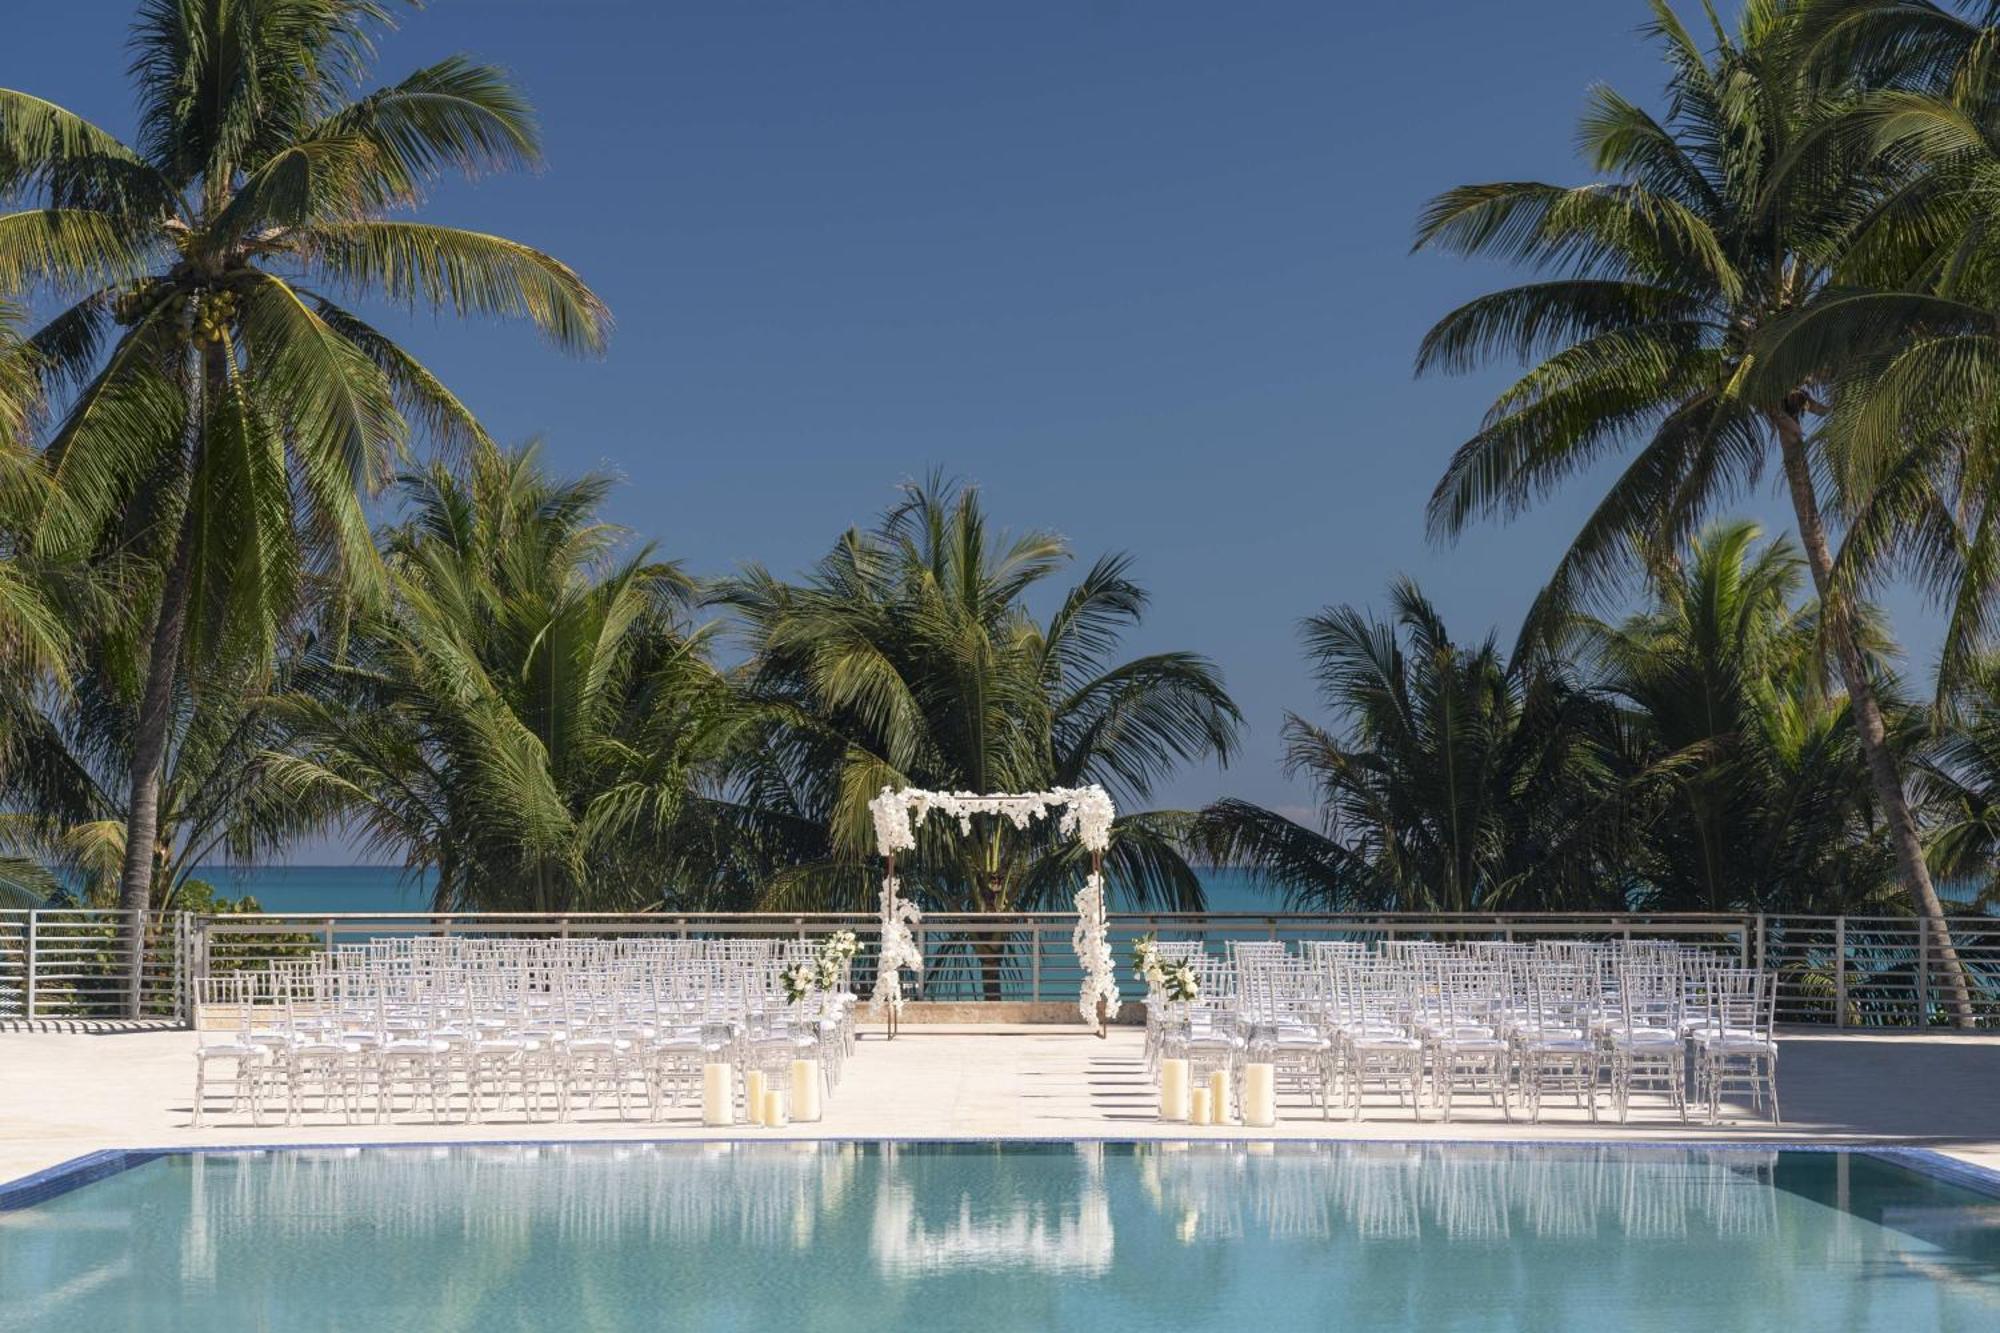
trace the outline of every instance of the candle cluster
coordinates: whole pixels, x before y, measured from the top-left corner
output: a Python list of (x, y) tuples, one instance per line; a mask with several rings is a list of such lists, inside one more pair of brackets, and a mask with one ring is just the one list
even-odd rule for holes
[[(1185, 1057), (1169, 1057), (1161, 1060), (1159, 1119), (1165, 1122), (1188, 1123), (1199, 1126), (1234, 1124), (1230, 1070), (1212, 1069), (1205, 1080), (1191, 1081), (1191, 1065)], [(1254, 1061), (1243, 1065), (1240, 1105), (1242, 1123), (1251, 1127), (1271, 1127), (1276, 1121), (1275, 1070), (1270, 1062)]]

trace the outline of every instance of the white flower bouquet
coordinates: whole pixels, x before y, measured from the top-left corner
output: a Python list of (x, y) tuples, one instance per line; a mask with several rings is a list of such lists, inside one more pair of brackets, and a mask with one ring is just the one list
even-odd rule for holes
[(1135, 940), (1132, 950), (1132, 963), (1134, 976), (1147, 984), (1150, 991), (1158, 991), (1163, 984), (1164, 976), (1155, 935), (1149, 934)]
[(1159, 968), (1161, 975), (1160, 988), (1169, 1001), (1186, 1002), (1199, 998), (1200, 988), (1194, 969), (1188, 962), (1165, 964)]
[(816, 991), (823, 989), (820, 983), (820, 966), (816, 963), (800, 963), (781, 972), (780, 977), (787, 1001), (797, 1004)]

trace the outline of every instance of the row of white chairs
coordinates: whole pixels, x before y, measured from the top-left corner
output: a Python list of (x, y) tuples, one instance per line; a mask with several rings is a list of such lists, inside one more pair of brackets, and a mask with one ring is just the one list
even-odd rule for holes
[(845, 983), (792, 1003), (781, 989), (780, 974), (814, 955), (810, 941), (530, 940), (423, 937), (342, 947), (261, 970), (201, 978), (193, 1123), (199, 1126), (218, 1097), (259, 1124), (274, 1113), (291, 1123), (310, 1113), (382, 1121), (405, 1114), (479, 1122), (496, 1113), (567, 1120), (579, 1109), (614, 1104), (621, 1119), (642, 1107), (654, 1119), (702, 1099), (705, 1065), (727, 1063), (734, 1113), (757, 1120), (766, 1109), (749, 1101), (753, 1086), (790, 1090), (794, 1060), (815, 1060), (825, 1093), (833, 1091), (854, 1041), (856, 997)]
[(1195, 942), (1163, 942), (1163, 956), (1188, 963), (1198, 979), (1199, 997), (1183, 1004), (1148, 995), (1146, 1059), (1156, 1073), (1162, 1057), (1187, 1058), (1197, 1080), (1223, 1069), (1240, 1098), (1241, 1073), (1247, 1063), (1270, 1062), (1279, 1088), (1301, 1095), (1330, 1116), (1335, 1104), (1357, 1118), (1372, 1097), (1420, 1119), (1430, 1110), (1449, 1120), (1462, 1099), (1481, 1100), (1511, 1120), (1518, 1111), (1537, 1121), (1550, 1101), (1565, 1100), (1595, 1121), (1606, 1098), (1622, 1123), (1638, 1100), (1652, 1099), (1685, 1121), (1697, 1108), (1714, 1124), (1734, 1097), (1779, 1118), (1773, 977), (1713, 951), (1656, 941), (1548, 941), (1532, 943), (1396, 941), (1378, 948), (1354, 941), (1309, 942), (1295, 954), (1279, 943), (1234, 944), (1228, 957), (1209, 955)]

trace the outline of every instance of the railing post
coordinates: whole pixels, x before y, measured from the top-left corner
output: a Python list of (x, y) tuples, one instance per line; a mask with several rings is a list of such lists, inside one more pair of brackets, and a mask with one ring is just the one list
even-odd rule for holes
[(185, 1013), (185, 972), (188, 947), (188, 912), (176, 911), (173, 915), (173, 947), (171, 977), (171, 1001), (173, 1017), (177, 1020), (183, 1018)]
[(1846, 1026), (1847, 1000), (1846, 935), (1845, 915), (1835, 917), (1835, 998), (1836, 1006), (1835, 1027), (1843, 1030)]
[(1764, 913), (1758, 912), (1755, 921), (1755, 966), (1759, 972), (1766, 970), (1767, 960), (1767, 941), (1766, 918)]
[(1030, 1002), (1038, 1002), (1041, 998), (1041, 979), (1042, 939), (1044, 931), (1044, 923), (1038, 920), (1031, 923), (1030, 936), (1030, 964), (1031, 980), (1029, 998)]
[(36, 1015), (37, 995), (37, 924), (39, 913), (31, 910), (27, 915), (24, 961), (24, 999), (23, 1018), (32, 1020)]
[(1917, 922), (1917, 1003), (1916, 1026), (1925, 1029), (1928, 1025), (1929, 995), (1929, 941), (1928, 918), (1919, 915)]

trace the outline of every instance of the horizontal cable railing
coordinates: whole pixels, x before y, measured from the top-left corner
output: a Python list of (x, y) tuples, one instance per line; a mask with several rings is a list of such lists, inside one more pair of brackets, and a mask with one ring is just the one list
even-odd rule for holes
[[(1908, 917), (1709, 915), (1494, 915), (1122, 912), (1110, 916), (1112, 943), (1128, 997), (1137, 998), (1125, 964), (1134, 938), (1195, 939), (1219, 953), (1233, 940), (1403, 939), (1669, 938), (1708, 947), (1740, 963), (1768, 967), (1779, 976), (1778, 1017), (1783, 1023), (1885, 1029), (1953, 1025), (1960, 1009), (1945, 941), (1922, 919)], [(857, 990), (867, 994), (874, 981), (875, 916), (855, 913), (443, 914), (264, 914), (211, 916), (153, 913), (145, 935), (141, 1014), (152, 1019), (186, 1019), (192, 978), (225, 973), (290, 974), (280, 960), (304, 958), (338, 945), (405, 936), (672, 938), (763, 937), (813, 938), (841, 928), (856, 931), (864, 945), (851, 974)], [(931, 913), (915, 932), (927, 966), (913, 999), (951, 1002), (1075, 1000), (1084, 977), (1070, 941), (1076, 918), (1070, 913), (970, 914)], [(0, 1018), (123, 1018), (128, 1012), (125, 913), (93, 910), (0, 911)], [(1982, 1026), (2000, 1026), (2000, 917), (1951, 919), (1949, 941), (1966, 980), (1965, 1001)]]

